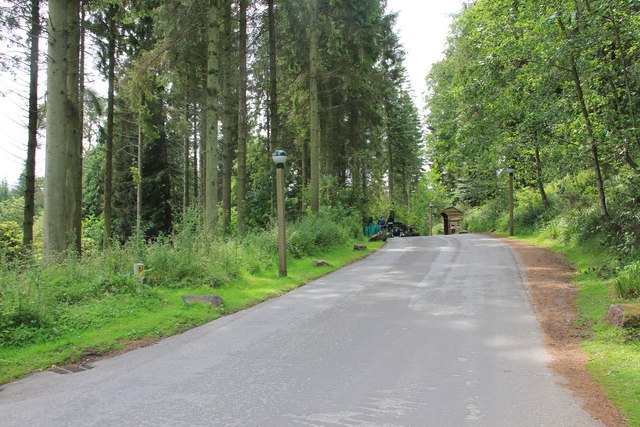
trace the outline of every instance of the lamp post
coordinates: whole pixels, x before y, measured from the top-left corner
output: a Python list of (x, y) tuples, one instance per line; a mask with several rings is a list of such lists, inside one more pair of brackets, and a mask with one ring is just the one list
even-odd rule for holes
[(286, 255), (285, 217), (284, 192), (284, 167), (287, 157), (286, 151), (280, 150), (276, 150), (272, 155), (272, 159), (276, 166), (276, 187), (277, 197), (278, 231), (279, 264), (279, 275), (282, 277), (287, 276)]
[(433, 202), (429, 202), (430, 213), (429, 222), (429, 236), (432, 236), (432, 228), (433, 220), (432, 222), (433, 214)]
[(513, 177), (515, 170), (515, 166), (508, 166), (507, 170), (509, 174), (509, 236), (514, 236), (514, 210), (513, 189)]

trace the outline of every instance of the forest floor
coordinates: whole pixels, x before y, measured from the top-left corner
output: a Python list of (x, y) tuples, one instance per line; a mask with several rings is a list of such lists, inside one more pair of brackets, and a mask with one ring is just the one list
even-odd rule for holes
[(530, 296), (544, 336), (545, 344), (552, 357), (551, 368), (563, 378), (562, 385), (566, 387), (583, 402), (583, 407), (596, 419), (600, 420), (607, 426), (627, 426), (626, 420), (606, 396), (601, 386), (593, 380), (587, 368), (588, 357), (581, 347), (581, 343), (591, 335), (591, 325), (579, 321), (576, 305), (577, 288), (570, 278), (576, 269), (567, 261), (564, 255), (520, 241), (503, 238), (501, 240), (517, 252), (521, 260), (529, 286)]

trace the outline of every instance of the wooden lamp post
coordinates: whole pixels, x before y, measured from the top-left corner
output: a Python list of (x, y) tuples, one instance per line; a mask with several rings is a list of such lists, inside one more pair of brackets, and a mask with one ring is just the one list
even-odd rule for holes
[(287, 157), (286, 151), (280, 150), (276, 150), (272, 155), (272, 159), (276, 166), (276, 181), (277, 203), (278, 227), (279, 268), (279, 275), (283, 277), (287, 276), (286, 253), (285, 217), (284, 188), (284, 167)]
[(429, 236), (432, 236), (433, 215), (433, 202), (429, 202), (430, 213), (429, 220)]
[(513, 178), (515, 170), (515, 166), (508, 166), (507, 170), (509, 174), (509, 236), (514, 236), (514, 207), (513, 190), (514, 192), (513, 185)]

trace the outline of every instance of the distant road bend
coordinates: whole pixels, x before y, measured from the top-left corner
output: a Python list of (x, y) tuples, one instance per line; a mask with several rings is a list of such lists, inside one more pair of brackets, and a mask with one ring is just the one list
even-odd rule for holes
[(326, 276), (284, 296), (160, 342), (155, 345), (95, 363), (93, 369), (66, 376), (44, 371), (0, 388), (0, 426), (120, 426), (124, 425), (225, 426), (281, 426), (285, 425), (344, 426), (601, 426), (593, 420), (547, 366), (548, 360), (514, 252), (500, 241), (477, 235), (393, 238), (385, 248), (363, 261)]

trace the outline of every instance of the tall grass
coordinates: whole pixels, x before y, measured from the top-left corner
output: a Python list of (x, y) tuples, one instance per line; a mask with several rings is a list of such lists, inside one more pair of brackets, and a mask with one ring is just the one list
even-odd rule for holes
[(635, 261), (625, 266), (616, 277), (613, 283), (620, 297), (627, 299), (633, 299), (640, 298), (640, 261)]
[[(176, 228), (175, 233), (145, 244), (132, 241), (124, 245), (115, 245), (100, 253), (95, 252), (81, 258), (70, 256), (60, 262), (50, 264), (38, 259), (18, 266), (6, 264), (0, 270), (0, 347), (19, 347), (46, 342), (83, 329), (111, 322), (123, 313), (111, 312), (106, 308), (118, 301), (121, 311), (143, 310), (162, 304), (161, 289), (219, 288), (246, 275), (254, 275), (277, 266), (277, 231), (274, 227), (241, 237), (211, 239), (204, 230), (198, 214), (190, 214)], [(289, 224), (287, 232), (289, 254), (295, 258), (316, 254), (346, 243), (356, 235), (359, 228), (353, 216), (333, 210)], [(133, 263), (144, 263), (144, 273), (136, 278), (133, 273)]]

